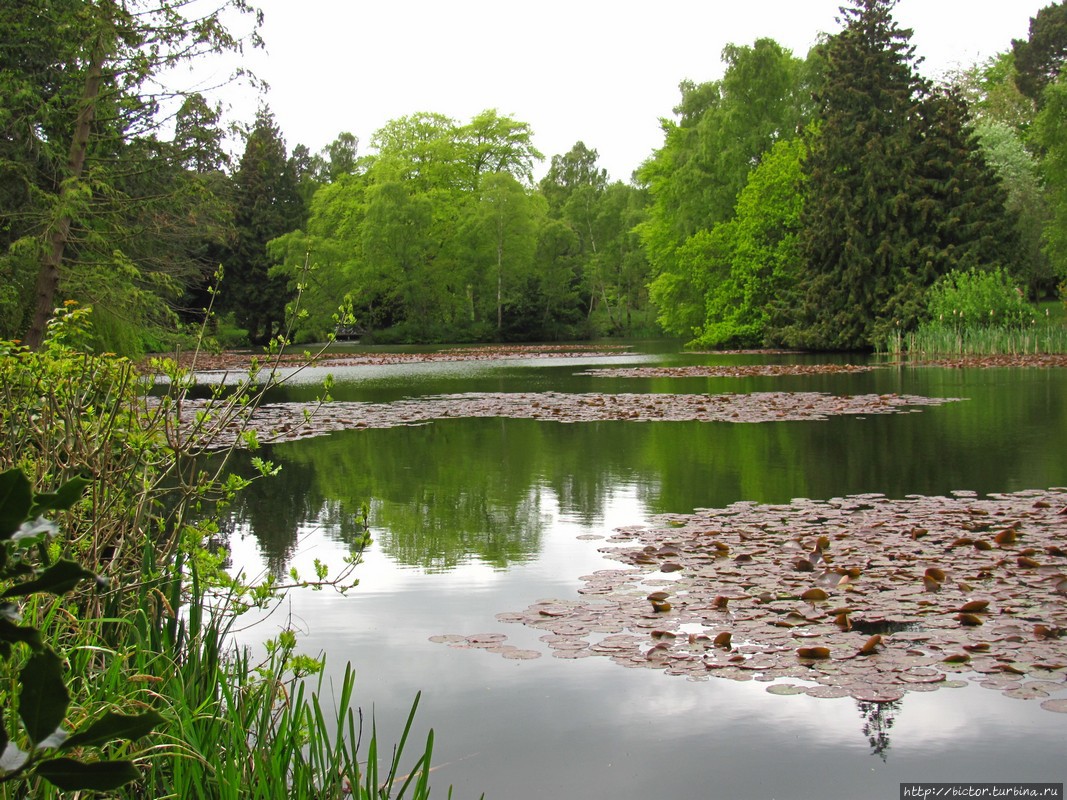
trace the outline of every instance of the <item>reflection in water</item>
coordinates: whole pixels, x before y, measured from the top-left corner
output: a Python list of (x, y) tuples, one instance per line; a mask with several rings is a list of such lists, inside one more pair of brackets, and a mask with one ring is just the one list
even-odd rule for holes
[(890, 742), (889, 730), (894, 726), (896, 714), (900, 709), (902, 701), (878, 702), (857, 701), (857, 706), (864, 721), (862, 728), (863, 735), (867, 738), (871, 748), (871, 753), (880, 757), (882, 761), (886, 763)]
[[(522, 420), (450, 420), (419, 427), (345, 432), (263, 449), (262, 456), (282, 465), (279, 477), (259, 483), (239, 497), (229, 521), (277, 572), (324, 553), (351, 532), (361, 504), (369, 503), (373, 538), (358, 589), (342, 599), (327, 593), (293, 593), (294, 616), (307, 622), (307, 649), (326, 648), (336, 669), (351, 659), (360, 671), (360, 704), (396, 709), (401, 725), (415, 691), (424, 690), (423, 722), (440, 733), (441, 785), (457, 784), (456, 797), (617, 797), (846, 798), (857, 793), (891, 797), (903, 780), (1063, 780), (1066, 761), (1056, 715), (978, 687), (908, 697), (909, 715), (900, 714), (900, 705), (771, 696), (753, 682), (711, 681), (690, 684), (644, 670), (623, 670), (601, 659), (512, 661), (430, 643), (431, 634), (502, 631), (521, 645), (548, 651), (535, 630), (496, 622), (495, 613), (523, 607), (543, 597), (579, 597), (580, 575), (619, 565), (604, 560), (581, 534), (606, 536), (614, 525), (639, 525), (653, 515), (725, 507), (740, 500), (782, 504), (797, 496), (823, 500), (861, 493), (944, 495), (956, 489), (996, 493), (1067, 484), (1067, 371), (899, 369), (825, 378), (638, 380), (573, 377), (569, 368), (483, 368), (472, 379), (453, 371), (435, 379), (433, 370), (393, 372), (388, 385), (340, 379), (334, 396), (358, 402), (476, 391), (704, 392), (789, 390), (860, 394), (872, 392), (967, 398), (964, 402), (892, 417), (767, 424), (602, 422), (570, 425)], [(313, 525), (318, 528), (305, 551), (296, 543)]]
[(1046, 374), (1015, 375), (1001, 384), (982, 371), (963, 384), (948, 381), (941, 370), (914, 370), (914, 381), (901, 385), (900, 376), (876, 371), (855, 379), (836, 391), (889, 390), (968, 397), (963, 403), (901, 415), (830, 419), (822, 422), (751, 424), (684, 422), (603, 422), (571, 424), (499, 419), (444, 420), (417, 427), (350, 431), (264, 448), (266, 457), (284, 466), (281, 474), (238, 497), (236, 519), (255, 533), (273, 569), (281, 569), (292, 556), (301, 524), (335, 525), (339, 536), (345, 529), (344, 520), (368, 502), (378, 543), (401, 564), (444, 571), (475, 559), (499, 569), (526, 561), (540, 550), (545, 522), (538, 497), (546, 486), (558, 497), (564, 514), (594, 525), (619, 484), (635, 486), (647, 513), (686, 513), (698, 507), (723, 507), (739, 500), (780, 504), (799, 497), (822, 498), (876, 491), (897, 498), (910, 494), (945, 495), (957, 489), (997, 492), (1062, 484), (1067, 478), (1050, 426), (1064, 423), (1067, 393), (1044, 386), (1053, 378)]

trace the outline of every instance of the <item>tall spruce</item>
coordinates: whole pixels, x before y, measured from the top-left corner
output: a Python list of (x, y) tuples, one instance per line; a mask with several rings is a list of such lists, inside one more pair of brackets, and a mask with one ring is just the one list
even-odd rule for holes
[[(800, 254), (806, 270), (787, 320), (780, 320), (776, 336), (789, 345), (823, 349), (865, 349), (880, 344), (892, 328), (914, 326), (922, 314), (924, 290), (939, 276), (956, 267), (992, 267), (1010, 255), (1011, 225), (1006, 224), (1002, 193), (995, 175), (984, 163), (967, 123), (965, 106), (955, 94), (935, 92), (918, 74), (910, 30), (899, 28), (890, 14), (896, 0), (857, 0), (852, 7), (841, 8), (844, 30), (831, 38), (825, 50), (824, 83), (816, 98), (818, 122), (804, 163), (807, 191), (801, 219)], [(1005, 237), (1008, 247), (1000, 246), (996, 237)]]
[(272, 263), (267, 251), (267, 242), (304, 226), (306, 213), (299, 189), (295, 163), (287, 156), (285, 142), (271, 112), (264, 108), (258, 112), (234, 177), (234, 196), (236, 241), (226, 262), (227, 276), (223, 298), (225, 307), (233, 311), (237, 322), (248, 331), (248, 337), (254, 344), (264, 344), (282, 330), (289, 293), (286, 277), (268, 274)]

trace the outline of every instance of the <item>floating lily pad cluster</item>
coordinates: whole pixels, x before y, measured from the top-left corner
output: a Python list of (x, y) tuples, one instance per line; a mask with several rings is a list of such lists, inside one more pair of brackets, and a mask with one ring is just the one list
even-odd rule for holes
[[(196, 353), (195, 368), (200, 372), (247, 371), (254, 356), (261, 366), (279, 365), (294, 366), (310, 362), (322, 367), (375, 366), (416, 363), (478, 361), (512, 359), (618, 356), (627, 349), (622, 345), (502, 345), (449, 348), (430, 353), (369, 353), (347, 354), (328, 353), (314, 356), (304, 354), (288, 353), (278, 356), (255, 355), (247, 352), (231, 351), (219, 354)], [(179, 356), (179, 364), (187, 368), (193, 365), (193, 353)]]
[[(839, 396), (815, 392), (767, 392), (744, 394), (571, 394), (548, 392), (544, 393), (473, 393), (409, 399), (383, 404), (335, 401), (316, 409), (310, 419), (305, 413), (311, 406), (303, 403), (264, 404), (256, 409), (247, 424), (255, 429), (261, 443), (301, 439), (340, 430), (426, 424), (440, 419), (497, 417), (574, 423), (618, 420), (642, 422), (655, 421), (713, 421), (739, 423), (824, 420), (831, 416), (897, 413), (956, 400), (896, 394)], [(208, 430), (206, 438), (216, 447), (229, 446), (239, 434), (240, 425), (234, 424), (221, 431)], [(187, 400), (182, 406), (183, 420), (188, 423), (206, 410), (204, 401)]]
[(715, 377), (772, 377), (829, 374), (844, 374), (868, 372), (878, 368), (874, 365), (828, 364), (752, 364), (748, 365), (690, 366), (668, 367), (604, 368), (591, 369), (576, 374), (603, 377), (648, 378)]
[(480, 649), (500, 655), (505, 658), (519, 660), (531, 660), (541, 657), (542, 653), (537, 650), (521, 648), (506, 643), (507, 635), (498, 633), (484, 633), (465, 636), (454, 634), (435, 635), (430, 637), (430, 641), (437, 643), (443, 643), (455, 648), (464, 649)]
[(497, 619), (544, 629), (543, 640), (558, 658), (607, 657), (624, 667), (653, 668), (699, 681), (712, 677), (764, 681), (772, 693), (854, 698), (868, 702), (891, 702), (910, 692), (965, 686), (969, 680), (1016, 698), (1037, 698), (1045, 709), (1067, 713), (1067, 488), (978, 497), (970, 493), (891, 500), (881, 495), (858, 495), (821, 502), (799, 499), (785, 505), (735, 504), (726, 508), (658, 518), (650, 527), (617, 530), (603, 551), (627, 566), (583, 576), (582, 600), (542, 600), (520, 612), (499, 614)]
[(897, 363), (912, 366), (951, 368), (983, 368), (1028, 367), (1044, 368), (1067, 367), (1067, 354), (1017, 354), (969, 355), (950, 358), (926, 359), (921, 358), (909, 359)]

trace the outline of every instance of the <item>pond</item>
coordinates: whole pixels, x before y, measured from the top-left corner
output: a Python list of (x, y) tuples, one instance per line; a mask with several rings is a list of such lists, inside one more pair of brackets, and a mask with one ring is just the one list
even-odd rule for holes
[[(1066, 782), (1067, 716), (968, 680), (958, 688), (908, 692), (892, 703), (768, 693), (768, 681), (671, 674), (661, 669), (628, 669), (607, 657), (572, 658), (550, 645), (544, 629), (507, 620), (542, 600), (588, 602), (586, 579), (598, 571), (631, 568), (610, 556), (615, 529), (646, 525), (660, 515), (724, 508), (736, 503), (786, 504), (799, 497), (821, 502), (854, 495), (975, 497), (1067, 486), (1067, 370), (1018, 367), (992, 369), (891, 365), (872, 358), (864, 371), (807, 371), (715, 377), (716, 373), (603, 371), (612, 368), (854, 364), (859, 356), (685, 354), (659, 342), (576, 356), (312, 368), (270, 400), (310, 402), (327, 370), (337, 379), (332, 394), (339, 402), (457, 406), (470, 394), (545, 393), (611, 395), (747, 395), (806, 392), (841, 398), (894, 395), (941, 399), (943, 403), (902, 407), (899, 413), (853, 413), (765, 422), (594, 418), (579, 422), (488, 416), (442, 418), (404, 426), (346, 430), (264, 447), (260, 454), (283, 466), (279, 477), (253, 485), (229, 517), (233, 569), (313, 572), (314, 559), (340, 564), (362, 503), (368, 503), (373, 541), (356, 573), (360, 585), (348, 593), (295, 591), (276, 610), (241, 633), (252, 644), (292, 624), (306, 653), (328, 652), (328, 672), (338, 676), (350, 660), (357, 673), (357, 701), (387, 741), (395, 741), (413, 697), (422, 690), (415, 739), (435, 728), (434, 796), (505, 798), (808, 798), (897, 797), (901, 782)], [(460, 637), (502, 639), (519, 650), (455, 646)], [(1052, 531), (1067, 540), (1067, 517)], [(1064, 682), (1062, 668), (1048, 679)]]

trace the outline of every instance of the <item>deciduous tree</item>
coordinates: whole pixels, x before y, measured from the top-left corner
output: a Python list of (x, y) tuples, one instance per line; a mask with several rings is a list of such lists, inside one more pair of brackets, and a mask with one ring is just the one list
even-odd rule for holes
[[(32, 317), (26, 339), (33, 346), (40, 342), (62, 279), (89, 252), (98, 261), (107, 226), (123, 225), (124, 219), (114, 217), (114, 207), (105, 205), (105, 215), (93, 199), (119, 197), (111, 167), (125, 144), (153, 137), (160, 122), (162, 105), (174, 89), (157, 89), (173, 66), (213, 53), (239, 50), (244, 42), (227, 27), (233, 12), (252, 14), (258, 21), (258, 13), (244, 0), (223, 0), (201, 15), (189, 16), (185, 0), (101, 0), (94, 2), (28, 0), (0, 5), (0, 93), (5, 99), (0, 121), (4, 166), (30, 202), (23, 207), (7, 206), (0, 211), (17, 219), (8, 229), (8, 248), (16, 246), (16, 262), (30, 252), (37, 261)], [(119, 255), (114, 261), (138, 269), (131, 259)], [(126, 158), (138, 156), (138, 147), (124, 150)], [(85, 231), (101, 234), (95, 246)], [(250, 43), (258, 41), (253, 28)]]

